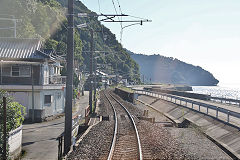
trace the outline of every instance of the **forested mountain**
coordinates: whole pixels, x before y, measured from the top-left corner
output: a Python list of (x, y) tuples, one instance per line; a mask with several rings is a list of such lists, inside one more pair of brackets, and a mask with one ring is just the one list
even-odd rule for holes
[[(0, 13), (0, 17), (7, 18), (12, 18), (11, 14), (18, 20), (17, 25), (17, 37), (26, 38), (42, 38), (45, 42), (45, 48), (51, 49), (52, 48), (56, 50), (58, 55), (66, 55), (67, 29), (66, 10), (67, 0), (1, 0)], [(75, 56), (81, 69), (88, 70), (89, 66), (89, 60), (90, 42), (91, 40), (89, 28), (103, 32), (94, 32), (94, 51), (106, 51), (105, 54), (110, 54), (104, 57), (102, 53), (96, 53), (96, 56), (101, 56), (96, 60), (100, 64), (105, 64), (104, 70), (110, 73), (117, 73), (132, 81), (140, 82), (139, 66), (122, 47), (122, 46), (116, 39), (115, 35), (98, 21), (96, 17), (77, 18), (77, 15), (74, 19), (76, 25), (84, 23), (88, 23), (88, 28), (79, 30), (75, 26), (75, 34), (74, 38), (75, 42)], [(74, 13), (81, 13), (79, 12), (95, 14), (88, 9), (79, 1), (74, 1)], [(7, 21), (0, 20), (0, 28), (9, 27), (13, 27), (13, 22), (5, 20)], [(13, 36), (13, 31), (9, 30), (4, 31), (0, 30), (0, 37), (8, 37)]]
[(203, 86), (210, 85), (217, 85), (219, 82), (211, 73), (205, 70), (198, 66), (195, 66), (191, 64), (188, 64), (175, 58), (162, 56), (160, 55), (151, 55), (135, 54), (129, 51), (128, 52), (135, 61), (139, 64), (140, 68), (140, 73), (145, 76), (145, 78), (144, 76), (145, 82), (150, 82), (150, 79), (152, 82), (169, 83), (176, 84), (197, 85)]
[[(100, 58), (96, 60), (100, 64), (110, 64), (110, 66), (105, 66), (105, 69), (108, 68), (109, 72), (121, 74), (124, 78), (128, 78), (131, 81), (140, 82), (139, 66), (138, 65), (130, 56), (122, 46), (116, 39), (115, 35), (107, 28), (98, 21), (96, 17), (92, 17), (82, 18), (75, 17), (74, 22), (75, 22), (75, 26), (79, 24), (87, 23), (89, 27), (86, 29), (77, 29), (77, 30), (80, 35), (82, 42), (82, 51), (83, 49), (82, 55), (84, 58), (84, 63), (88, 69), (89, 64), (89, 60), (90, 42), (91, 38), (90, 33), (88, 30), (90, 28), (96, 31), (99, 31), (94, 33), (94, 45), (95, 51), (107, 51), (103, 54), (108, 54), (110, 55), (104, 57), (102, 53), (96, 53), (96, 56), (100, 56)], [(96, 13), (90, 11), (84, 4), (79, 1), (76, 1), (74, 7), (74, 12), (77, 13), (89, 13), (93, 15), (95, 14), (96, 16)], [(67, 1), (63, 0), (57, 0), (62, 6), (66, 7), (67, 5)]]

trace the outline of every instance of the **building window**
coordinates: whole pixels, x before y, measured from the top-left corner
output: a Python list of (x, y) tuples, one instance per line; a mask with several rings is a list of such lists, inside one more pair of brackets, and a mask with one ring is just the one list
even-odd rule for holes
[(12, 76), (15, 77), (19, 77), (20, 75), (20, 70), (19, 66), (12, 66)]
[(20, 76), (23, 77), (31, 77), (31, 70), (30, 66), (21, 66), (20, 69)]
[(51, 104), (52, 100), (52, 96), (50, 95), (45, 95), (44, 98), (44, 104), (46, 105), (47, 104)]
[(11, 76), (11, 66), (4, 66), (2, 70), (2, 75), (5, 76)]

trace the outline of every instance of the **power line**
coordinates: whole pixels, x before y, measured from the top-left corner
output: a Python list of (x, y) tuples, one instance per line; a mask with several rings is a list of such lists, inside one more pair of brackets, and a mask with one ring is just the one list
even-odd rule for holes
[[(112, 0), (113, 6), (115, 10), (116, 14), (118, 14), (114, 1), (115, 0)], [(120, 27), (122, 28), (122, 23), (120, 23)], [(119, 22), (121, 22), (120, 18), (118, 17)]]
[(135, 18), (143, 20), (147, 20), (145, 18), (137, 17), (138, 16), (133, 16), (129, 15), (129, 17)]
[[(122, 22), (121, 22), (120, 23), (121, 28), (120, 35), (120, 43), (122, 43), (122, 40), (123, 28)], [(117, 0), (120, 12), (122, 15), (122, 10), (120, 5), (119, 0)], [(122, 21), (122, 17), (121, 16), (121, 21)]]
[(119, 0), (117, 0), (120, 12), (122, 14), (121, 6), (120, 5)]
[(101, 11), (100, 0), (98, 0), (99, 13), (101, 13)]

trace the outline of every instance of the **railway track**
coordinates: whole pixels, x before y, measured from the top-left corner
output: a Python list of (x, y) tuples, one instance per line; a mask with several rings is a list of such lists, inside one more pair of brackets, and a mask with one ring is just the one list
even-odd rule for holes
[(115, 122), (114, 131), (111, 148), (108, 155), (108, 160), (113, 159), (138, 159), (142, 160), (143, 158), (141, 145), (139, 136), (138, 131), (136, 125), (132, 116), (126, 108), (115, 98), (108, 92), (105, 92), (104, 94), (112, 108), (114, 113), (114, 118)]

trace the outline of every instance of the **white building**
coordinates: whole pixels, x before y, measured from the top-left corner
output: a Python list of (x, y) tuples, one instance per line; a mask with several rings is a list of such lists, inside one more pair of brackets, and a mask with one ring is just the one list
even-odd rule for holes
[[(26, 111), (27, 113), (25, 118), (29, 119), (33, 118), (37, 121), (42, 121), (45, 117), (52, 116), (64, 112), (65, 96), (65, 85), (66, 77), (61, 76), (60, 73), (61, 68), (60, 61), (64, 59), (55, 55), (48, 50), (45, 51), (41, 50), (41, 41), (38, 39), (28, 39), (6, 38), (0, 38), (0, 88), (7, 91), (21, 104), (26, 107)], [(34, 110), (34, 116), (32, 115)]]

